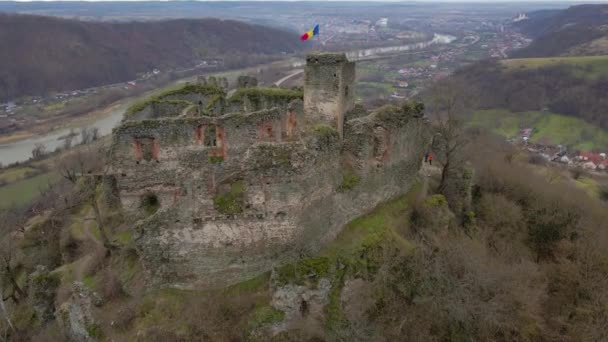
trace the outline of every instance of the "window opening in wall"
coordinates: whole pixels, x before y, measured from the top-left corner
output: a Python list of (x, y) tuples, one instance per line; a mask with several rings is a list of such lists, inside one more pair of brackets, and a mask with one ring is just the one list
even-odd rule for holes
[(306, 317), (309, 311), (308, 305), (307, 301), (303, 300), (302, 300), (300, 304), (300, 312), (302, 316), (302, 317)]
[(204, 141), (205, 146), (214, 147), (218, 146), (217, 145), (216, 131), (216, 127), (212, 125), (206, 127), (205, 132), (205, 143)]
[(345, 96), (348, 96), (349, 94), (349, 88), (347, 85), (345, 88)]
[(144, 160), (149, 161), (153, 159), (155, 159), (154, 146), (154, 138), (143, 138), (145, 139), (141, 139), (142, 151), (142, 156)]

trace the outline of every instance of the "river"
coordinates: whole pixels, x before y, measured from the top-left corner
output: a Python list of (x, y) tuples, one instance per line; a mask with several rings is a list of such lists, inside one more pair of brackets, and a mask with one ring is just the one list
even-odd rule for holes
[[(0, 162), (4, 165), (25, 161), (31, 157), (31, 153), (36, 144), (43, 144), (48, 152), (53, 151), (65, 141), (59, 138), (70, 133), (71, 128), (65, 128), (50, 133), (0, 145)], [(433, 39), (424, 42), (395, 46), (372, 48), (353, 51), (347, 53), (347, 57), (352, 61), (373, 59), (388, 54), (414, 50), (423, 49), (435, 44), (449, 44), (454, 41), (457, 37), (439, 34), (434, 34)], [(82, 128), (86, 128), (97, 127), (101, 136), (106, 135), (111, 133), (113, 128), (119, 124), (127, 108), (135, 99), (126, 99), (121, 101), (110, 110), (102, 117), (93, 122), (85, 124), (72, 128), (78, 134)], [(80, 134), (73, 139), (72, 143), (76, 144), (80, 142)], [(293, 63), (292, 67), (301, 67), (305, 62)]]

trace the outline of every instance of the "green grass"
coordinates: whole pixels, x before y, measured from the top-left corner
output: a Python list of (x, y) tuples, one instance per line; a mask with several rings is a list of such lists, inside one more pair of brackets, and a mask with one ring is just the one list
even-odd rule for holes
[(385, 92), (391, 93), (395, 91), (395, 88), (391, 85), (387, 83), (379, 82), (358, 82), (356, 87), (366, 88), (370, 88), (384, 91)]
[(591, 178), (585, 177), (580, 177), (580, 178), (576, 180), (576, 185), (580, 187), (586, 191), (589, 195), (595, 198), (599, 198), (600, 192), (599, 183), (595, 180)]
[(0, 171), (0, 182), (12, 183), (23, 179), (27, 177), (31, 173), (36, 172), (36, 169), (29, 167), (15, 167), (4, 170)]
[(608, 148), (608, 132), (596, 126), (574, 117), (547, 112), (532, 111), (515, 113), (502, 109), (476, 111), (467, 125), (474, 127), (482, 127), (493, 131), (498, 134), (508, 137), (517, 137), (522, 128), (535, 128), (530, 138), (531, 142), (549, 144), (561, 144), (577, 150), (604, 150)]
[(596, 79), (602, 76), (608, 75), (608, 56), (580, 56), (578, 57), (560, 57), (538, 58), (532, 58), (512, 59), (502, 60), (501, 64), (506, 67), (508, 71), (513, 71), (535, 69), (551, 66), (566, 65), (572, 67), (572, 73), (577, 77), (589, 79)]
[(231, 286), (226, 289), (226, 293), (233, 295), (237, 295), (245, 293), (253, 293), (259, 291), (268, 287), (271, 275), (269, 271), (254, 278), (235, 284)]
[[(386, 203), (378, 207), (371, 213), (367, 215), (356, 219), (349, 224), (327, 248), (325, 254), (333, 258), (337, 258), (346, 255), (357, 255), (359, 251), (364, 250), (379, 243), (386, 238), (396, 242), (399, 247), (408, 252), (414, 248), (413, 244), (401, 237), (398, 232), (402, 231), (406, 228), (408, 223), (406, 214), (411, 200), (411, 195), (406, 195), (394, 200)], [(416, 192), (418, 188), (411, 190), (410, 194)]]
[(55, 172), (51, 172), (43, 174), (27, 179), (23, 180), (1, 187), (0, 188), (0, 208), (7, 208), (14, 204), (18, 206), (26, 205), (39, 196), (40, 190), (48, 188), (49, 184), (55, 183), (60, 179), (60, 175)]

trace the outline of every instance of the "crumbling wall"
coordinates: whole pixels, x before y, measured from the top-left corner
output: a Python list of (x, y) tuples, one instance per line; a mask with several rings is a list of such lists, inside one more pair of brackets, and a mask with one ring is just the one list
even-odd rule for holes
[[(336, 130), (326, 125), (308, 126), (302, 139), (291, 141), (259, 140), (257, 128), (269, 122), (281, 123), (286, 115), (278, 112), (257, 113), (241, 116), (227, 116), (221, 121), (226, 132), (227, 158), (221, 162), (213, 163), (196, 142), (196, 136), (189, 142), (182, 140), (178, 149), (161, 144), (168, 131), (196, 129), (203, 121), (177, 120), (173, 128), (165, 121), (157, 131), (161, 141), (160, 162), (144, 172), (152, 174), (134, 183), (132, 177), (121, 191), (129, 187), (159, 192), (162, 188), (153, 179), (165, 179), (165, 190), (176, 189), (180, 194), (168, 206), (162, 205), (156, 214), (141, 222), (135, 229), (139, 232), (138, 245), (150, 283), (156, 286), (187, 288), (216, 287), (238, 282), (268, 270), (305, 251), (315, 251), (336, 236), (345, 224), (374, 208), (378, 204), (407, 192), (414, 181), (428, 142), (428, 134), (422, 119), (411, 117), (395, 107), (375, 112), (368, 116), (347, 121), (344, 140), (340, 139)], [(360, 180), (347, 189), (341, 189), (346, 173), (354, 173)], [(231, 193), (235, 184), (239, 184), (239, 194)], [(216, 201), (222, 196), (229, 198), (223, 204)], [(377, 139), (378, 128), (382, 128), (382, 139)], [(147, 167), (142, 162), (134, 168)], [(218, 205), (226, 206), (224, 212)]]
[[(407, 192), (414, 182), (429, 141), (429, 134), (423, 119), (410, 107), (385, 106), (368, 115), (363, 108), (353, 109), (354, 64), (347, 61), (344, 55), (323, 54), (308, 57), (304, 102), (301, 92), (279, 89), (241, 88), (229, 99), (216, 94), (209, 107), (217, 106), (212, 112), (199, 110), (196, 115), (150, 120), (128, 121), (114, 131), (111, 153), (111, 170), (123, 209), (132, 217), (141, 217), (134, 229), (138, 234), (136, 241), (151, 286), (187, 288), (221, 287), (258, 275), (304, 252), (317, 250), (333, 239), (347, 223), (373, 209), (376, 205)], [(169, 95), (184, 95), (183, 89)]]

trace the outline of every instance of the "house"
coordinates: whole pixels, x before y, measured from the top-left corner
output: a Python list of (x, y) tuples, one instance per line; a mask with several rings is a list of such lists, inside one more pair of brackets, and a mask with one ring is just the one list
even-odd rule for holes
[(590, 161), (589, 161), (582, 164), (583, 169), (595, 170), (597, 167), (598, 166), (594, 163)]
[(595, 165), (600, 164), (603, 160), (605, 158), (603, 158), (598, 154), (590, 152), (580, 152), (578, 159), (580, 160), (593, 162)]

